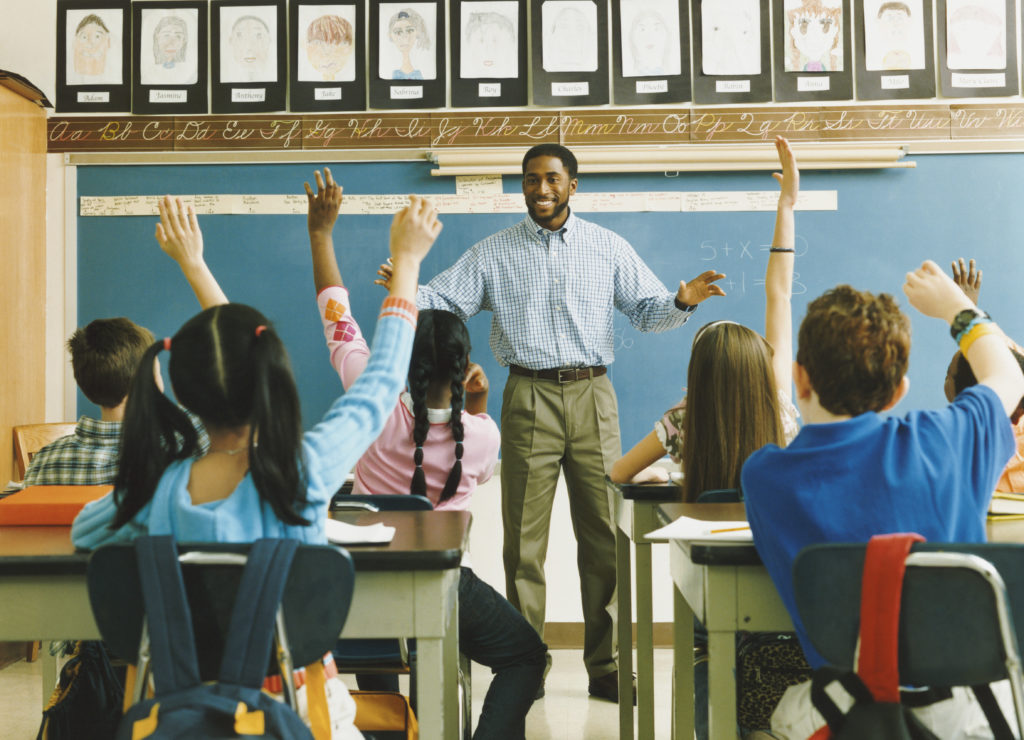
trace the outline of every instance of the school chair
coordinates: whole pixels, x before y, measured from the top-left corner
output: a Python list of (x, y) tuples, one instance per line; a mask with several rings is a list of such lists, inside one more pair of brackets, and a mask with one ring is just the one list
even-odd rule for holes
[[(356, 573), (349, 553), (337, 546), (300, 545), (294, 554), (278, 612), (275, 636), (276, 651), (272, 651), (267, 675), (279, 674), (282, 670), (305, 666), (321, 659), (332, 648), (346, 620), (351, 603)], [(87, 585), (91, 607), (101, 636), (112, 655), (138, 667), (131, 704), (143, 697), (149, 654), (142, 590), (134, 544), (102, 546), (90, 555), (87, 572)], [(203, 681), (217, 678), (225, 640), (249, 545), (214, 543), (179, 547), (179, 556), (192, 620), (200, 675)], [(290, 679), (283, 684), (293, 692)], [(295, 696), (288, 697), (293, 708)]]
[[(916, 543), (907, 557), (899, 624), (899, 677), (901, 685), (938, 687), (975, 686), (1008, 678), (1012, 688), (1018, 726), (1024, 728), (1024, 690), (1018, 646), (1024, 636), (1024, 545), (994, 543), (974, 544)], [(794, 563), (793, 574), (797, 607), (811, 642), (829, 664), (841, 669), (853, 670), (858, 636), (861, 583), (866, 544), (818, 544), (801, 550)]]
[(56, 422), (13, 426), (12, 433), (14, 449), (15, 468), (14, 473), (18, 481), (23, 480), (29, 464), (36, 452), (57, 439), (75, 433), (76, 422)]
[(741, 490), (737, 488), (730, 488), (726, 489), (711, 489), (701, 492), (698, 496), (696, 503), (733, 503), (742, 502), (743, 498)]
[[(391, 674), (410, 674), (412, 665), (415, 660), (415, 645), (400, 638), (370, 639), (339, 639), (334, 650), (334, 656), (339, 672), (368, 675)], [(426, 496), (407, 494), (352, 494), (347, 492), (344, 485), (332, 498), (331, 511), (430, 511), (434, 508)], [(462, 702), (462, 726), (465, 739), (471, 737), (472, 719), (470, 662), (460, 653), (459, 685)]]

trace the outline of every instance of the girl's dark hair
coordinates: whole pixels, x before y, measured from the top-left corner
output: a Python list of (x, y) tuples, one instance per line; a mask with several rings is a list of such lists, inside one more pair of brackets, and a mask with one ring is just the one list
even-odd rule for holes
[[(169, 377), (178, 402), (201, 419), (208, 428), (228, 428), (250, 424), (249, 467), (258, 493), (282, 522), (292, 525), (310, 524), (298, 512), (306, 500), (305, 471), (301, 463), (301, 414), (299, 398), (284, 345), (261, 313), (243, 304), (223, 304), (206, 309), (184, 324), (170, 342)], [(154, 360), (165, 344), (160, 339), (147, 349), (133, 378), (122, 427), (119, 467), (115, 483), (117, 513), (111, 526), (115, 529), (130, 521), (152, 498), (159, 480), (169, 463), (199, 454), (198, 434), (188, 416), (160, 390), (155, 381)]]
[(471, 348), (468, 332), (462, 320), (453, 313), (440, 310), (423, 310), (419, 312), (408, 378), (409, 388), (413, 403), (414, 417), (413, 437), (416, 447), (414, 455), (415, 468), (409, 493), (426, 496), (426, 482), (423, 466), (423, 446), (429, 430), (426, 395), (431, 382), (448, 382), (451, 388), (451, 414), (450, 425), (455, 443), (455, 461), (439, 498), (443, 502), (454, 496), (461, 480), (464, 432), (461, 416), (464, 403), (464, 386), (468, 355)]

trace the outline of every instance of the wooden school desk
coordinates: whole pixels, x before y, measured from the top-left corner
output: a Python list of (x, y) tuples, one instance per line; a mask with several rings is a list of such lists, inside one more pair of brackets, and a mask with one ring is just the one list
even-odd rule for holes
[[(792, 622), (752, 543), (694, 544), (675, 539), (670, 542), (670, 565), (674, 587), (673, 672), (673, 699), (672, 738), (693, 738), (693, 615), (697, 616), (708, 630), (709, 680), (709, 740), (736, 740), (735, 633), (740, 630), (784, 632), (794, 630)], [(682, 516), (711, 521), (744, 520), (746, 516), (743, 504), (669, 504), (657, 505), (658, 524), (666, 524)], [(1024, 520), (990, 521), (987, 526), (988, 540), (998, 542), (1024, 542)]]
[[(653, 619), (651, 551), (651, 542), (645, 535), (661, 526), (656, 510), (658, 504), (678, 500), (679, 486), (674, 483), (660, 484), (611, 484), (619, 491), (616, 500), (616, 569), (618, 613), (619, 675), (619, 697), (627, 697), (631, 694), (632, 658), (632, 594), (631, 584), (633, 576), (630, 547), (631, 541), (636, 547), (636, 602), (637, 636), (636, 640), (637, 710), (637, 735), (640, 740), (651, 740), (654, 736)], [(634, 731), (632, 701), (619, 701), (620, 740), (632, 740)]]
[[(417, 681), (420, 737), (456, 740), (459, 731), (457, 597), (460, 560), (466, 545), (470, 521), (470, 512), (392, 512), (334, 515), (355, 524), (383, 523), (396, 527), (395, 539), (387, 546), (349, 546), (356, 570), (356, 581), (352, 607), (341, 636), (355, 638), (414, 637), (418, 640)], [(0, 527), (0, 640), (100, 639), (89, 605), (85, 576), (88, 553), (75, 552), (69, 540), (70, 527)], [(55, 660), (44, 660), (43, 703), (47, 701), (55, 681)]]

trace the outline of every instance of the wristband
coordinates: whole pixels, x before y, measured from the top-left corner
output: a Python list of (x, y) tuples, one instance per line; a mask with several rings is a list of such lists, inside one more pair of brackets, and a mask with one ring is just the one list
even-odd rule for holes
[(697, 306), (688, 304), (680, 300), (677, 295), (674, 300), (674, 303), (677, 309), (686, 312), (693, 312)]
[(971, 331), (962, 338), (959, 344), (960, 350), (966, 359), (968, 351), (975, 341), (981, 337), (992, 334), (1002, 334), (998, 327), (994, 322), (989, 321), (977, 324)]
[(977, 326), (983, 323), (991, 322), (991, 320), (986, 314), (981, 316), (975, 316), (963, 329), (956, 333), (954, 339), (958, 345), (976, 326)]
[(772, 246), (769, 251), (772, 253), (795, 253), (795, 249), (793, 248), (778, 247)]

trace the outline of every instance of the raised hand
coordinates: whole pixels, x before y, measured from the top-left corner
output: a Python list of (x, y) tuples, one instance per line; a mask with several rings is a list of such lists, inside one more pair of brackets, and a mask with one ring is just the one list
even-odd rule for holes
[(783, 173), (773, 173), (773, 177), (779, 182), (781, 190), (778, 205), (791, 208), (795, 206), (799, 191), (799, 173), (795, 155), (787, 139), (781, 136), (776, 136), (775, 143)]
[(482, 367), (475, 363), (470, 362), (467, 368), (464, 387), (467, 394), (472, 394), (487, 393), (489, 390), (489, 381)]
[(928, 259), (917, 269), (907, 274), (903, 289), (911, 304), (924, 315), (942, 319), (950, 323), (961, 310), (972, 308), (973, 304), (961, 288), (932, 261)]
[(156, 226), (155, 237), (163, 251), (178, 263), (183, 269), (203, 263), (203, 237), (197, 219), (194, 207), (190, 205), (186, 208), (181, 199), (166, 195), (158, 201), (160, 220)]
[(953, 280), (965, 293), (972, 302), (977, 304), (980, 292), (982, 277), (982, 271), (976, 268), (976, 264), (974, 259), (969, 259), (969, 266), (965, 266), (963, 258), (960, 258), (951, 264)]
[(702, 273), (688, 282), (680, 281), (677, 297), (679, 301), (688, 305), (697, 305), (711, 296), (726, 296), (725, 292), (716, 282), (727, 276), (714, 270), (709, 270)]
[(342, 187), (335, 182), (329, 169), (325, 166), (323, 177), (319, 170), (315, 171), (316, 193), (314, 193), (308, 182), (303, 183), (308, 201), (308, 208), (307, 224), (310, 235), (330, 235), (337, 218), (342, 199)]
[(391, 261), (394, 265), (403, 260), (413, 260), (418, 264), (426, 256), (442, 228), (442, 224), (437, 217), (437, 211), (429, 200), (416, 195), (410, 195), (410, 204), (394, 215), (390, 236)]
[(376, 275), (381, 276), (374, 280), (374, 284), (390, 289), (390, 283), (393, 273), (393, 267), (391, 259), (388, 258), (387, 262), (380, 265)]

